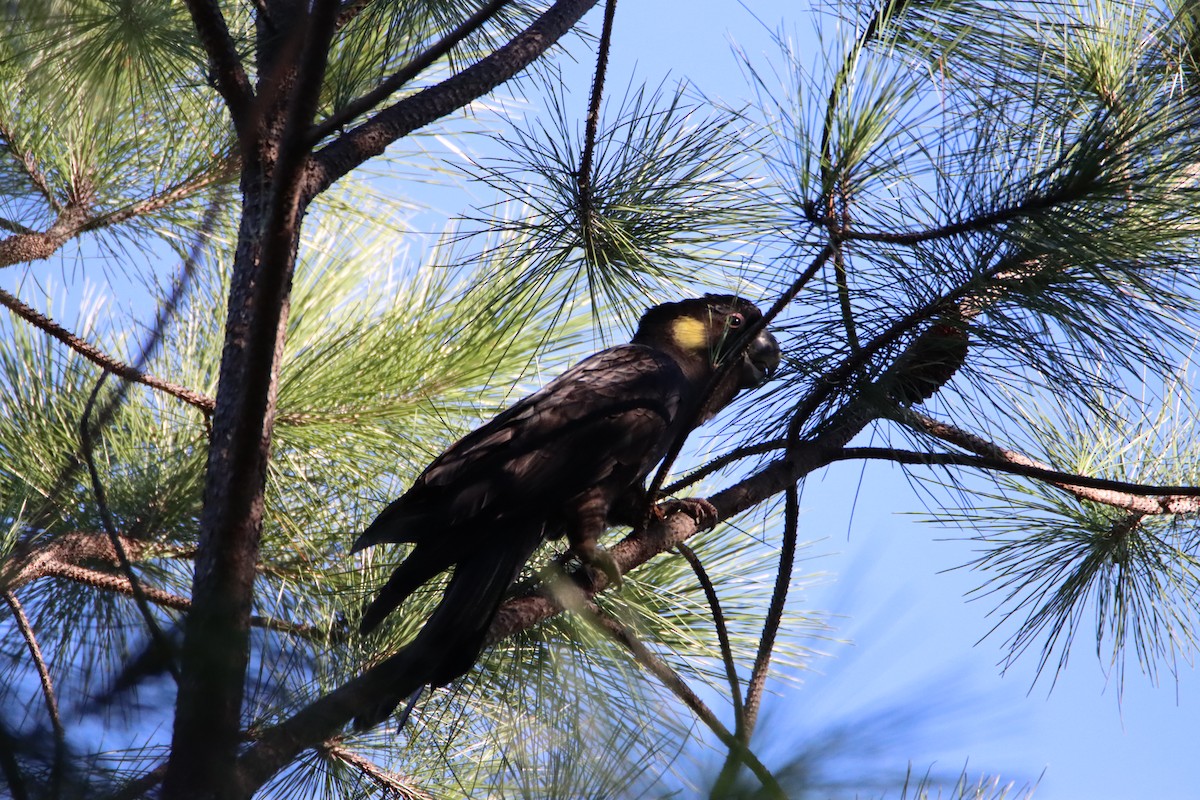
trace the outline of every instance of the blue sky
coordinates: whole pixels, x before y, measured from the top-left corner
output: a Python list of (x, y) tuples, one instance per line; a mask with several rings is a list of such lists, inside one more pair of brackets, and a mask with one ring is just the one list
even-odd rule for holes
[[(1122, 694), (1104, 674), (1085, 625), (1068, 667), (1052, 688), (1045, 678), (1033, 685), (1035, 659), (1027, 656), (1001, 675), (1003, 634), (979, 640), (994, 625), (987, 600), (968, 602), (964, 595), (982, 582), (979, 575), (955, 568), (974, 557), (970, 542), (940, 540), (966, 537), (967, 533), (925, 525), (903, 512), (922, 512), (923, 505), (898, 467), (845, 464), (807, 482), (802, 499), (801, 538), (818, 540), (808, 552), (826, 554), (805, 566), (831, 573), (828, 584), (792, 601), (846, 615), (839, 632), (855, 642), (818, 667), (830, 677), (809, 676), (801, 690), (786, 685), (766, 710), (806, 731), (860, 706), (906, 699), (933, 704), (946, 700), (964, 707), (953, 726), (926, 726), (913, 734), (913, 767), (921, 772), (932, 758), (945, 771), (996, 772), (1019, 783), (1040, 781), (1035, 796), (1043, 800), (1115, 800), (1138, 797), (1181, 800), (1198, 796), (1200, 761), (1195, 756), (1198, 675), (1184, 664), (1177, 683), (1164, 670), (1156, 687), (1131, 658)], [(778, 1), (748, 3), (753, 12), (734, 0), (659, 0), (653, 3), (618, 4), (609, 86), (624, 86), (631, 72), (650, 85), (666, 77), (689, 80), (707, 95), (729, 101), (751, 98), (734, 53), (734, 43), (753, 61), (780, 61), (770, 33), (779, 29), (796, 38), (807, 65), (822, 64), (808, 4)], [(863, 488), (853, 511), (843, 504), (860, 480)], [(599, 31), (599, 8), (588, 20)]]
[[(1200, 760), (1195, 757), (1198, 676), (1186, 666), (1177, 684), (1166, 674), (1157, 688), (1131, 664), (1120, 702), (1084, 636), (1053, 690), (1045, 679), (1033, 685), (1033, 658), (1022, 659), (1004, 675), (1000, 670), (1003, 635), (980, 640), (992, 625), (987, 601), (969, 603), (963, 595), (980, 584), (980, 576), (955, 568), (974, 557), (970, 542), (944, 541), (968, 534), (920, 524), (908, 512), (922, 512), (923, 505), (900, 470), (877, 463), (865, 467), (843, 463), (808, 480), (802, 498), (801, 539), (814, 540), (802, 567), (829, 573), (818, 588), (792, 598), (793, 604), (840, 614), (837, 634), (853, 641), (814, 666), (821, 674), (805, 675), (803, 686), (782, 685), (763, 710), (768, 719), (780, 720), (778, 730), (802, 736), (836, 720), (885, 704), (907, 701), (943, 712), (911, 730), (911, 739), (888, 751), (899, 770), (909, 758), (918, 773), (934, 763), (940, 770), (997, 773), (1020, 784), (1040, 780), (1035, 796), (1041, 800), (1117, 800), (1136, 797), (1182, 800), (1200, 795)], [(660, 0), (618, 5), (609, 86), (621, 89), (633, 77), (653, 87), (663, 80), (687, 79), (708, 96), (734, 102), (751, 98), (734, 52), (734, 42), (754, 61), (779, 61), (769, 32), (780, 27), (797, 37), (814, 68), (822, 62), (807, 5), (779, 0), (753, 3), (753, 14), (734, 0)], [(586, 78), (592, 54), (574, 46), (580, 74)], [(599, 32), (600, 7), (587, 19), (593, 31)], [(785, 741), (766, 743), (771, 751), (787, 749)], [(862, 486), (853, 509), (845, 502)]]

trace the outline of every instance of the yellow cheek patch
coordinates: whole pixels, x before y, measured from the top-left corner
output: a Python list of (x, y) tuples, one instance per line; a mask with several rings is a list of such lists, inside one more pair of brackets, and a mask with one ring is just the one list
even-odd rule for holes
[(696, 350), (707, 350), (709, 345), (708, 326), (703, 322), (692, 317), (681, 317), (673, 322), (671, 328), (671, 334), (675, 342), (681, 349)]

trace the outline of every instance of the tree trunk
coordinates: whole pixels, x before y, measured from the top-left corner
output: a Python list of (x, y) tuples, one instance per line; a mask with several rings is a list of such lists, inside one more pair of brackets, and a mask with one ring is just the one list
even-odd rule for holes
[(310, 15), (297, 0), (277, 0), (259, 13), (257, 101), (241, 126), (243, 204), (229, 298), (225, 340), (212, 428), (191, 609), (185, 629), (172, 749), (164, 782), (164, 798), (225, 798), (233, 795), (234, 765), (242, 733), (241, 711), (249, 646), (249, 626), (262, 525), (265, 481), (275, 411), (279, 364), (285, 341), (291, 286), (305, 206), (299, 200), (299, 187), (309, 152), (304, 135), (312, 120), (333, 29), (334, 0), (319, 0)]

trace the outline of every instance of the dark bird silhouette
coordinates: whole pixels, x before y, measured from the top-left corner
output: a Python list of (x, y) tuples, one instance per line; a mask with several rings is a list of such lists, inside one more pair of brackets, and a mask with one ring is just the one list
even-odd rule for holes
[[(441, 601), (415, 639), (391, 660), (403, 683), (372, 712), (358, 717), (357, 727), (368, 727), (388, 716), (402, 697), (423, 685), (443, 686), (468, 671), (477, 659), (489, 627), (506, 592), (542, 540), (566, 535), (572, 552), (584, 563), (619, 579), (615, 563), (596, 542), (610, 522), (633, 520), (648, 507), (643, 482), (677, 437), (716, 414), (741, 390), (755, 387), (771, 376), (781, 362), (778, 342), (765, 328), (747, 343), (739, 334), (762, 317), (755, 305), (732, 295), (710, 295), (649, 308), (630, 343), (599, 351), (458, 441), (430, 464), (405, 494), (387, 506), (354, 543), (353, 552), (387, 541), (416, 545), (363, 613), (361, 631), (369, 632), (425, 582), (450, 567), (454, 570)], [(731, 357), (739, 360), (710, 388), (719, 366)]]

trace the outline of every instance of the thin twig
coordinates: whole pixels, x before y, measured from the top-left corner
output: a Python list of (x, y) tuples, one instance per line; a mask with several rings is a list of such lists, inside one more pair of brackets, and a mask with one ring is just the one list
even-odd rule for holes
[[(834, 172), (833, 139), (835, 122), (846, 84), (856, 67), (863, 51), (895, 13), (901, 10), (907, 0), (887, 0), (871, 17), (861, 34), (847, 53), (835, 76), (827, 97), (820, 143), (821, 191), (826, 198), (825, 218), (818, 220), (827, 231), (830, 245), (834, 249), (833, 261), (836, 289), (849, 351), (853, 354), (859, 350), (859, 342), (854, 319), (844, 247), (850, 228), (850, 201), (845, 190), (846, 175)], [(840, 220), (835, 218), (840, 209)]]
[[(85, 407), (80, 424), (81, 447), (91, 480), (94, 498), (98, 508), (103, 526), (108, 534), (121, 569), (128, 581), (134, 600), (146, 623), (152, 639), (162, 653), (172, 653), (171, 645), (156, 620), (118, 532), (107, 501), (104, 487), (94, 460), (93, 430), (90, 419), (97, 397), (109, 373), (105, 370), (98, 379)], [(179, 681), (178, 669), (174, 658), (167, 658), (167, 665), (174, 679)]]
[(730, 696), (735, 718), (735, 736), (742, 740), (748, 741), (743, 735), (744, 725), (741, 688), (732, 651), (725, 617), (715, 588), (701, 560), (689, 546), (681, 542), (675, 547), (692, 568), (705, 594), (712, 616), (725, 668), (727, 680), (730, 686)]
[(419, 54), (369, 92), (350, 101), (313, 126), (305, 137), (311, 145), (343, 127), (350, 121), (372, 109), (415, 78), (439, 59), (446, 55), (465, 38), (479, 29), (512, 0), (491, 0), (481, 8), (427, 49)]
[(1017, 203), (969, 218), (922, 230), (902, 232), (868, 231), (858, 230), (845, 232), (845, 239), (849, 241), (875, 242), (903, 246), (910, 246), (954, 237), (969, 233), (979, 232), (1017, 221), (1036, 212), (1049, 210), (1058, 206), (1078, 201), (1082, 197), (1078, 187), (1067, 186), (1055, 192), (1031, 195)]
[(46, 707), (50, 717), (56, 740), (56, 747), (65, 744), (65, 731), (63, 727), (51, 676), (32, 627), (17, 597), (11, 591), (5, 590), (1, 594), (12, 611), (18, 627), (26, 643), (40, 680)]
[(50, 674), (31, 624), (16, 596), (11, 591), (5, 590), (2, 595), (12, 611), (18, 627), (25, 641), (41, 683), (43, 696), (51, 721), (54, 734), (54, 752), (51, 773), (52, 796), (59, 797), (66, 760), (66, 736), (59, 712), (56, 696)]
[(0, 303), (18, 316), (102, 368), (106, 372), (110, 372), (126, 380), (142, 384), (164, 392), (208, 413), (213, 410), (214, 399), (201, 393), (159, 378), (123, 362), (104, 352), (98, 347), (73, 333), (49, 317), (39, 312), (4, 290), (0, 288)]
[(785, 492), (785, 523), (775, 586), (764, 624), (758, 652), (747, 690), (745, 709), (747, 742), (754, 729), (776, 639), (781, 622), (792, 577), (797, 543), (799, 504), (797, 487), (793, 483)]
[(616, 0), (606, 0), (605, 9), (585, 127), (585, 137), (576, 178), (578, 193), (579, 220), (586, 258), (594, 258), (593, 231), (594, 222), (593, 187), (591, 176), (602, 99), (610, 48), (613, 23), (615, 15)]
[[(1200, 487), (1151, 485), (1091, 477), (1060, 471), (1018, 452), (1001, 447), (976, 435), (911, 410), (904, 410), (901, 420), (917, 429), (976, 454), (975, 459), (957, 454), (913, 454), (910, 463), (940, 463), (970, 466), (1003, 471), (1049, 482), (1082, 499), (1146, 514), (1195, 513), (1200, 510)], [(880, 457), (898, 460), (893, 454)], [(876, 457), (862, 454), (858, 457)], [(862, 448), (860, 453), (870, 449)]]
[(26, 236), (35, 234), (38, 232), (22, 224), (4, 217), (0, 217), (0, 229), (6, 230), (12, 233)]
[(661, 490), (664, 496), (671, 496), (682, 489), (694, 484), (708, 476), (737, 461), (745, 458), (787, 448), (789, 442), (785, 439), (776, 439), (736, 448), (729, 452), (715, 458), (671, 484)]
[(386, 794), (392, 794), (404, 800), (434, 800), (434, 796), (415, 785), (412, 779), (383, 768), (363, 756), (348, 749), (336, 741), (326, 741), (317, 750), (330, 758), (342, 762), (356, 769)]
[[(781, 622), (793, 571), (797, 543), (799, 506), (796, 485), (792, 483), (785, 492), (785, 523), (775, 586), (765, 619), (756, 658), (747, 688), (744, 710), (744, 718), (739, 726), (739, 739), (748, 746), (755, 728), (776, 639)], [(720, 790), (727, 790), (731, 788), (741, 762), (740, 752), (731, 749), (715, 783)]]
[(589, 601), (584, 606), (586, 618), (629, 650), (634, 659), (673, 693), (733, 752), (737, 752), (738, 756), (756, 776), (769, 796), (786, 800), (787, 796), (772, 773), (767, 769), (745, 743), (731, 733), (708, 707), (687, 685), (674, 669), (650, 650), (624, 625), (607, 614), (594, 603)]

